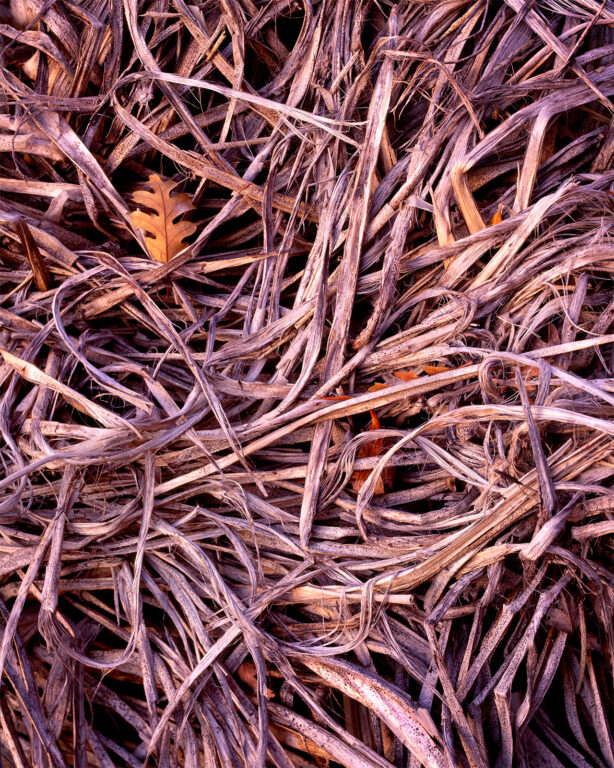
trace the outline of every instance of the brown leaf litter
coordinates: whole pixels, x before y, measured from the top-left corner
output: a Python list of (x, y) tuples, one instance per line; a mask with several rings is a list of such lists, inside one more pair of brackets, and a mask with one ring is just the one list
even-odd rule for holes
[(3, 765), (48, 767), (419, 768), (605, 767), (614, 765), (613, 717), (614, 351), (614, 5), (604, 0), (373, 2), (369, 0), (223, 0), (192, 4), (179, 0), (13, 0), (0, 6), (0, 291), (0, 759)]

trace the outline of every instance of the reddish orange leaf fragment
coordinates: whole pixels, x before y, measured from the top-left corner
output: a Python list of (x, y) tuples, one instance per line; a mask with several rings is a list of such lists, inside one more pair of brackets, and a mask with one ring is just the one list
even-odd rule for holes
[[(257, 683), (257, 673), (255, 665), (250, 662), (245, 662), (238, 668), (237, 672), (240, 680), (255, 692), (257, 691), (258, 684)], [(274, 697), (273, 691), (267, 687), (266, 690), (266, 698), (270, 699)]]
[(409, 371), (397, 371), (392, 374), (403, 381), (410, 381), (418, 379), (419, 375), (413, 372)]
[(501, 202), (498, 209), (492, 217), (490, 221), (490, 226), (495, 225), (501, 223), (503, 219), (502, 216), (502, 211), (503, 205)]
[(448, 366), (438, 365), (433, 365), (429, 366), (424, 366), (423, 371), (428, 375), (434, 375), (439, 373), (448, 372), (455, 369)]
[[(361, 446), (358, 450), (357, 454), (357, 458), (364, 458), (377, 456), (383, 451), (384, 445), (382, 438), (378, 438)], [(352, 488), (356, 493), (360, 490), (371, 474), (371, 470), (357, 470), (352, 474), (351, 483)], [(387, 481), (391, 479), (393, 470), (386, 470), (377, 480), (373, 495), (382, 495), (386, 492), (384, 478)], [(368, 431), (377, 430), (381, 428), (380, 422), (375, 412), (371, 409), (371, 423)]]
[[(379, 419), (376, 414), (373, 410), (370, 410), (371, 420), (371, 424), (369, 428), (369, 431), (381, 429), (381, 425)], [(371, 454), (374, 455), (376, 454)]]
[(385, 389), (389, 387), (389, 385), (383, 383), (377, 382), (367, 389), (368, 392), (376, 392)]

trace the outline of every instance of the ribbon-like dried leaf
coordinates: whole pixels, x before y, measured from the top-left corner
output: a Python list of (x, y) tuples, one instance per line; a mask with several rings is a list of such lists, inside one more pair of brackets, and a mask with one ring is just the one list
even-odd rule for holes
[(6, 363), (12, 368), (24, 379), (43, 388), (47, 388), (62, 395), (67, 402), (75, 408), (108, 428), (119, 428), (126, 427), (136, 432), (134, 428), (121, 417), (87, 398), (84, 395), (45, 373), (33, 364), (14, 355), (6, 349), (0, 348), (0, 354)]
[(196, 225), (192, 222), (181, 220), (182, 215), (195, 209), (190, 197), (185, 193), (171, 194), (177, 183), (163, 178), (153, 173), (149, 178), (146, 185), (150, 189), (141, 189), (132, 193), (133, 201), (151, 210), (151, 213), (138, 209), (130, 214), (134, 226), (144, 230), (146, 245), (153, 260), (164, 263), (168, 262), (186, 246), (184, 242), (196, 229)]
[(428, 712), (415, 706), (413, 702), (399, 690), (383, 682), (382, 678), (365, 669), (339, 659), (312, 657), (303, 657), (302, 663), (317, 674), (331, 686), (361, 703), (376, 714), (419, 761), (428, 768), (444, 768), (447, 764), (442, 751), (435, 742), (437, 731)]

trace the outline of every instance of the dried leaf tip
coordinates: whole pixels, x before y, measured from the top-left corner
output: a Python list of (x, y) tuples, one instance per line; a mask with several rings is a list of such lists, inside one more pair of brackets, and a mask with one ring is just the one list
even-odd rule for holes
[(43, 257), (35, 241), (31, 231), (27, 223), (24, 218), (20, 217), (14, 222), (14, 229), (20, 241), (31, 268), (34, 281), (38, 290), (44, 292), (49, 291), (52, 286), (52, 282), (50, 274)]
[(151, 174), (146, 183), (147, 189), (139, 189), (132, 193), (132, 201), (152, 211), (148, 212), (137, 209), (130, 214), (132, 224), (145, 232), (145, 242), (150, 255), (155, 261), (167, 263), (185, 247), (185, 240), (196, 231), (196, 224), (179, 219), (186, 213), (196, 209), (187, 193), (171, 194), (178, 182), (162, 178), (156, 174)]
[(369, 431), (373, 430), (377, 430), (381, 429), (381, 425), (378, 417), (374, 410), (370, 410), (371, 422), (369, 429)]
[(498, 208), (494, 215), (492, 217), (489, 224), (492, 226), (501, 223), (503, 219), (502, 214), (503, 204), (501, 203)]

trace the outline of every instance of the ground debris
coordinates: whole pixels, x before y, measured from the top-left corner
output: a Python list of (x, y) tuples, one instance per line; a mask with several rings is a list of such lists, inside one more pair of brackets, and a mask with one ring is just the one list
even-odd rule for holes
[(0, 763), (13, 766), (196, 766), (402, 768), (406, 767), (614, 766), (613, 709), (614, 244), (614, 5), (596, 0), (373, 2), (365, 0), (222, 0), (196, 4), (142, 0), (14, 1), (0, 8), (0, 659)]

